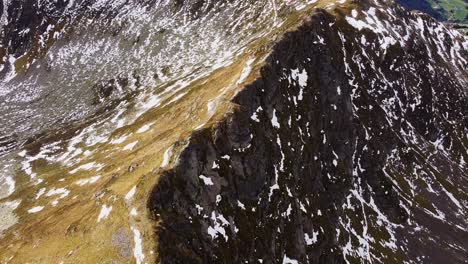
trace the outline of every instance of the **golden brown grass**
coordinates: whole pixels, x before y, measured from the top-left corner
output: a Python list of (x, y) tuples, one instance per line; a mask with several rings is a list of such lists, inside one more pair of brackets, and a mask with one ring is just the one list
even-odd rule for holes
[[(292, 13), (281, 27), (266, 36), (251, 43), (243, 54), (239, 55), (234, 63), (215, 71), (207, 77), (195, 81), (179, 93), (188, 92), (175, 103), (166, 104), (178, 94), (168, 95), (162, 99), (161, 106), (148, 111), (140, 117), (131, 125), (123, 127), (113, 132), (111, 138), (116, 138), (122, 135), (129, 135), (125, 142), (117, 145), (106, 143), (90, 147), (80, 146), (85, 150), (94, 151), (88, 158), (81, 154), (82, 161), (74, 167), (91, 162), (106, 164), (100, 172), (81, 170), (74, 174), (69, 174), (70, 168), (58, 163), (51, 164), (44, 161), (33, 162), (34, 171), (45, 181), (38, 185), (32, 185), (28, 176), (21, 172), (16, 176), (18, 189), (8, 200), (21, 199), (22, 201), (16, 212), (20, 220), (0, 241), (0, 262), (21, 263), (107, 263), (135, 263), (133, 256), (126, 258), (120, 255), (118, 249), (112, 245), (112, 236), (122, 227), (130, 240), (130, 248), (134, 248), (132, 226), (141, 232), (146, 262), (153, 263), (157, 260), (155, 229), (156, 223), (152, 221), (146, 206), (149, 194), (156, 184), (163, 170), (170, 168), (183, 148), (183, 144), (173, 149), (169, 165), (165, 168), (160, 168), (164, 152), (177, 142), (185, 142), (198, 126), (212, 127), (234, 108), (231, 98), (246, 84), (256, 79), (263, 63), (261, 59), (270, 53), (273, 45), (285, 32), (293, 30), (307, 18), (315, 7), (326, 7), (330, 1), (322, 1), (314, 5)], [(67, 188), (71, 193), (60, 201), (55, 207), (50, 204), (59, 196), (48, 197), (44, 194), (38, 200), (34, 199), (39, 189), (47, 187), (46, 193), (53, 188)], [(247, 61), (252, 58), (256, 59), (252, 64), (251, 73), (243, 83), (236, 84)], [(102, 175), (96, 183), (82, 186), (75, 184), (77, 180), (97, 175)], [(113, 207), (109, 217), (97, 222), (99, 213), (103, 204)], [(145, 133), (136, 134), (137, 129), (150, 122), (155, 124)], [(124, 197), (136, 185), (137, 191), (132, 201), (126, 201)], [(210, 114), (207, 107), (208, 101), (216, 99), (217, 104), (214, 112)], [(122, 150), (123, 146), (138, 139), (138, 143), (132, 151)], [(44, 206), (44, 210), (31, 215), (27, 210), (36, 206)], [(134, 207), (139, 214), (132, 216), (129, 212)], [(134, 169), (128, 170), (131, 165)]]

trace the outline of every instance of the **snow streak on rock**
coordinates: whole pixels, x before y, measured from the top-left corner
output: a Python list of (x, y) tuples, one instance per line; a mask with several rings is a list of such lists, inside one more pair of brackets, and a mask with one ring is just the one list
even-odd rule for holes
[[(288, 34), (275, 47), (259, 77), (233, 100), (242, 108), (216, 127), (216, 132), (198, 133), (180, 156), (178, 165), (164, 176), (152, 195), (152, 209), (161, 215), (163, 223), (159, 232), (161, 261), (168, 262), (176, 256), (190, 262), (197, 258), (213, 261), (228, 259), (238, 262), (292, 263), (345, 262), (409, 263), (462, 262), (467, 254), (464, 243), (467, 234), (466, 163), (466, 124), (463, 120), (467, 114), (467, 58), (468, 38), (425, 16), (410, 13), (391, 3), (361, 1), (357, 9), (344, 9), (336, 16), (320, 10), (296, 32)], [(179, 248), (164, 245), (175, 240)]]

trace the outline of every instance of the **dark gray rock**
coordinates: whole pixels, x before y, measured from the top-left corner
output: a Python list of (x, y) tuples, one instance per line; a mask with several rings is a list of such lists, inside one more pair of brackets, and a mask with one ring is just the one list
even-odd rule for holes
[[(430, 40), (422, 39), (418, 32), (410, 31), (409, 45), (393, 44), (383, 52), (378, 36), (369, 30), (358, 31), (350, 26), (341, 15), (334, 16), (319, 10), (295, 32), (287, 33), (275, 47), (261, 71), (260, 77), (239, 93), (233, 101), (240, 107), (214, 128), (196, 132), (180, 156), (178, 164), (162, 176), (149, 201), (149, 208), (163, 221), (157, 231), (160, 263), (259, 263), (280, 263), (288, 257), (302, 263), (343, 263), (347, 261), (363, 262), (366, 257), (386, 263), (407, 260), (441, 263), (443, 255), (453, 263), (461, 263), (466, 259), (467, 231), (455, 230), (457, 225), (467, 227), (462, 214), (450, 212), (450, 207), (439, 205), (441, 201), (449, 202), (448, 197), (412, 196), (405, 181), (412, 181), (412, 170), (423, 169), (417, 176), (427, 175), (442, 182), (449, 177), (454, 181), (463, 181), (462, 190), (466, 188), (466, 164), (458, 168), (452, 165), (467, 154), (462, 132), (467, 130), (466, 74), (458, 77), (439, 56), (436, 63), (429, 59), (428, 52), (436, 54), (437, 46)], [(378, 12), (381, 17), (402, 26), (417, 18), (397, 7), (390, 6), (401, 18), (399, 23)], [(445, 220), (436, 219), (424, 210), (424, 203), (434, 204), (445, 211)], [(444, 146), (453, 146), (445, 156), (429, 146), (442, 137)], [(300, 79), (295, 75), (307, 72), (307, 82), (301, 91)], [(457, 247), (436, 247), (438, 237)], [(438, 65), (436, 75), (428, 70), (428, 65)], [(430, 153), (435, 154), (432, 161), (420, 159)], [(350, 253), (344, 250), (349, 240)], [(412, 107), (417, 97), (422, 101)], [(452, 121), (444, 120), (443, 115), (449, 116)], [(414, 230), (423, 230), (415, 237)], [(367, 45), (362, 45), (362, 38), (366, 39)], [(407, 137), (412, 133), (418, 134), (412, 138)]]

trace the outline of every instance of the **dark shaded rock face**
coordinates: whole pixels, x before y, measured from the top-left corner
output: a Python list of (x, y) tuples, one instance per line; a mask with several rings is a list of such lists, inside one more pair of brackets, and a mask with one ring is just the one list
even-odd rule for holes
[[(336, 247), (335, 228), (341, 209), (334, 206), (343, 203), (346, 190), (350, 189), (352, 176), (352, 155), (357, 134), (353, 126), (352, 106), (349, 95), (350, 90), (343, 66), (332, 63), (343, 61), (342, 54), (333, 52), (342, 48), (336, 31), (324, 31), (321, 23), (333, 23), (334, 17), (321, 12), (297, 32), (288, 35), (277, 46), (269, 59), (269, 65), (262, 69), (262, 76), (238, 95), (234, 102), (240, 105), (240, 110), (231, 116), (214, 131), (205, 131), (193, 136), (190, 144), (180, 157), (180, 165), (161, 180), (154, 195), (152, 207), (160, 213), (165, 224), (160, 231), (161, 262), (172, 262), (184, 255), (188, 261), (209, 262), (227, 262), (240, 263), (246, 261), (255, 263), (262, 258), (267, 264), (283, 260), (283, 254), (302, 261), (341, 263), (343, 258)], [(320, 243), (313, 247), (307, 246), (303, 235), (307, 233), (312, 240), (315, 232), (320, 232)], [(317, 41), (318, 33), (334, 40), (328, 47), (311, 44)], [(304, 77), (291, 78), (291, 70), (301, 76), (305, 70), (307, 86), (301, 91), (299, 84)], [(223, 228), (226, 235), (216, 233), (214, 240), (206, 230)], [(213, 180), (213, 185), (205, 184), (202, 175)], [(337, 95), (337, 87), (342, 87), (343, 95)], [(333, 166), (333, 159), (339, 160), (339, 165)], [(179, 243), (165, 243), (175, 240)]]
[(48, 1), (26, 0), (24, 1), (12, 0), (5, 6), (0, 14), (0, 17), (5, 15), (8, 21), (3, 29), (2, 36), (4, 34), (2, 46), (8, 49), (8, 53), (18, 56), (24, 53), (34, 45), (34, 41), (38, 41), (40, 35), (48, 30), (49, 25), (55, 25), (65, 19), (65, 9), (69, 1), (60, 0), (56, 1)]
[[(239, 107), (214, 129), (197, 132), (181, 155), (175, 168), (164, 174), (149, 200), (149, 207), (163, 222), (158, 229), (160, 261), (164, 263), (297, 263), (336, 263), (355, 262), (402, 263), (408, 261), (418, 263), (462, 263), (466, 261), (468, 240), (467, 209), (467, 141), (466, 137), (468, 109), (466, 59), (466, 39), (431, 20), (410, 14), (395, 5), (380, 9), (362, 2), (362, 9), (354, 17), (342, 14), (334, 16), (321, 10), (295, 32), (289, 33), (275, 47), (258, 79), (239, 93), (233, 101)], [(365, 27), (355, 21), (364, 21), (362, 16), (375, 19)]]

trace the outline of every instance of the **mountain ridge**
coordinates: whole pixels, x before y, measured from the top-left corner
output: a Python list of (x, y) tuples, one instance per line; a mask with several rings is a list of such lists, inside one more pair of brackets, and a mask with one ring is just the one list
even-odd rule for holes
[[(240, 260), (292, 263), (310, 261), (324, 263), (354, 261), (412, 261), (430, 254), (432, 260), (442, 260), (441, 250), (426, 245), (419, 250), (417, 246), (428, 241), (412, 239), (403, 223), (435, 221), (444, 214), (444, 230), (436, 232), (437, 237), (452, 227), (460, 232), (456, 237), (466, 233), (466, 223), (459, 219), (466, 213), (466, 197), (453, 187), (455, 178), (464, 189), (463, 171), (454, 169), (451, 159), (461, 164), (466, 154), (466, 143), (463, 138), (466, 91), (466, 61), (467, 39), (453, 31), (449, 31), (433, 20), (409, 13), (393, 5), (383, 12), (388, 3), (361, 1), (343, 9), (332, 7), (336, 15), (317, 9), (296, 31), (287, 33), (272, 47), (262, 41), (231, 65), (225, 65), (188, 85), (190, 91), (174, 93), (153, 105), (132, 124), (122, 127), (103, 140), (99, 135), (86, 137), (95, 127), (76, 132), (64, 147), (69, 152), (60, 160), (70, 167), (54, 172), (54, 150), (60, 156), (63, 150), (54, 148), (54, 139), (21, 154), (29, 166), (48, 182), (37, 187), (28, 186), (7, 199), (31, 197), (32, 202), (22, 201), (19, 210), (38, 210), (34, 197), (45, 198), (59, 193), (61, 221), (55, 222), (54, 206), (42, 208), (35, 216), (39, 221), (14, 232), (31, 232), (33, 247), (11, 233), (0, 243), (12, 244), (0, 251), (2, 258), (18, 263), (33, 259), (41, 262), (60, 261), (103, 261), (107, 259), (140, 263), (156, 260), (166, 263), (176, 263), (182, 259), (201, 262)], [(454, 261), (462, 260), (465, 251), (456, 246), (446, 249)], [(440, 211), (443, 201), (453, 204), (460, 210), (461, 216)], [(67, 191), (89, 197), (86, 206), (69, 199)], [(430, 199), (414, 192), (434, 188), (443, 194)], [(445, 131), (453, 127), (455, 132), (439, 141), (440, 127)], [(416, 83), (418, 78), (427, 85), (438, 89), (429, 93)], [(407, 179), (397, 171), (423, 170)], [(451, 178), (449, 182), (435, 172), (445, 167)], [(71, 184), (79, 179), (78, 186), (94, 186), (92, 190), (76, 189)], [(429, 165), (420, 156), (435, 150)], [(428, 239), (435, 234), (425, 226), (419, 225)], [(418, 175), (427, 175), (418, 181), (423, 189), (411, 185)], [(394, 85), (404, 75), (404, 88)], [(443, 241), (457, 243), (455, 238), (447, 236)], [(399, 15), (405, 15), (406, 21), (395, 22)], [(64, 238), (75, 242), (56, 245)], [(90, 156), (74, 154), (79, 149)], [(76, 220), (72, 210), (83, 215)], [(414, 202), (423, 209), (418, 210), (411, 206)], [(92, 139), (91, 146), (80, 143)], [(26, 213), (21, 213), (22, 221), (28, 219)], [(435, 198), (432, 209), (427, 201)], [(321, 5), (330, 11), (329, 2)], [(59, 180), (67, 172), (65, 183)], [(417, 25), (422, 25), (424, 31), (418, 31)], [(413, 164), (423, 164), (422, 169)]]
[[(162, 177), (154, 192), (151, 205), (163, 221), (159, 230), (161, 263), (174, 263), (175, 258), (194, 263), (223, 262), (228, 259), (236, 262), (331, 263), (377, 261), (381, 263), (413, 261), (443, 262), (450, 258), (453, 263), (462, 263), (464, 256), (462, 233), (454, 240), (444, 238), (451, 243), (461, 242), (455, 251), (428, 246), (425, 236), (409, 239), (405, 225), (416, 220), (416, 229), (427, 228), (418, 226), (425, 217), (419, 213), (415, 216), (405, 203), (421, 203), (407, 198), (397, 181), (403, 180), (394, 167), (400, 162), (411, 168), (416, 161), (409, 157), (397, 158), (390, 167), (387, 159), (395, 159), (394, 147), (412, 142), (392, 135), (393, 124), (386, 124), (385, 111), (392, 112), (389, 105), (379, 103), (377, 95), (357, 96), (357, 91), (363, 93), (369, 86), (368, 82), (360, 79), (361, 89), (352, 81), (347, 85), (348, 74), (363, 73), (363, 69), (354, 72), (350, 68), (329, 74), (335, 81), (322, 72), (330, 66), (321, 62), (320, 57), (332, 65), (339, 65), (340, 58), (329, 61), (336, 56), (343, 56), (346, 64), (346, 54), (335, 55), (337, 39), (354, 45), (352, 38), (361, 34), (337, 33), (325, 33), (321, 25), (341, 23), (338, 28), (360, 30), (367, 27), (359, 22), (357, 12), (352, 18), (343, 15), (340, 22), (330, 20), (330, 14), (319, 13), (298, 30), (288, 35), (278, 44), (260, 78), (240, 92), (234, 100), (242, 107), (216, 128), (194, 135), (193, 141), (183, 153), (177, 167)], [(298, 75), (303, 69), (290, 70), (292, 75), (283, 77), (286, 50), (294, 62), (304, 58), (305, 76), (316, 76), (312, 86), (302, 84)], [(286, 114), (298, 112), (315, 125), (305, 126), (284, 121)], [(297, 110), (293, 110), (300, 97), (313, 98), (302, 90), (316, 94), (323, 99)], [(348, 101), (336, 105), (340, 114), (349, 113), (346, 117), (339, 118), (326, 111), (342, 92)], [(299, 55), (309, 49), (301, 46), (313, 43), (314, 37), (317, 44), (325, 40), (327, 53), (319, 48), (309, 53), (312, 57), (306, 58)], [(372, 33), (372, 28), (361, 35), (381, 45), (389, 40)], [(451, 200), (466, 215), (463, 204), (449, 194), (445, 199)], [(370, 139), (367, 130), (373, 128), (384, 135), (374, 134), (375, 140)], [(360, 49), (345, 44), (347, 53), (356, 54)], [(466, 75), (454, 89), (463, 93)], [(300, 164), (313, 164), (308, 172), (301, 170)], [(358, 222), (368, 222), (370, 231), (360, 228)], [(464, 230), (463, 217), (453, 221), (459, 222), (459, 231)], [(455, 108), (463, 113), (465, 103), (460, 102)], [(283, 88), (279, 93), (281, 81), (289, 78), (289, 86), (282, 84)], [(463, 57), (457, 71), (463, 74)], [(354, 137), (357, 143), (342, 146), (340, 142), (353, 142)], [(464, 172), (459, 169), (456, 173), (462, 181)], [(320, 148), (323, 139), (324, 148), (335, 148), (332, 152)], [(305, 140), (301, 133), (313, 131)], [(338, 127), (341, 131), (333, 131), (333, 121)], [(328, 88), (318, 86), (328, 80)], [(348, 217), (356, 213), (360, 221)], [(339, 134), (350, 139), (339, 141)], [(352, 107), (359, 111), (353, 118)], [(404, 57), (413, 53), (395, 53)], [(378, 121), (382, 127), (369, 125)], [(362, 209), (362, 215), (355, 211), (355, 207)], [(312, 206), (308, 201), (320, 199)], [(372, 157), (365, 148), (373, 149)], [(292, 154), (301, 147), (301, 154)], [(328, 15), (329, 21), (319, 19)], [(290, 134), (284, 134), (284, 125)], [(300, 156), (309, 157), (302, 161)], [(291, 130), (299, 126), (299, 131)], [(206, 177), (211, 178), (207, 185)]]

